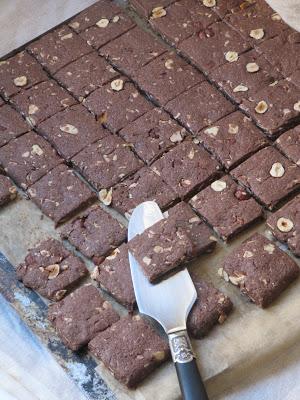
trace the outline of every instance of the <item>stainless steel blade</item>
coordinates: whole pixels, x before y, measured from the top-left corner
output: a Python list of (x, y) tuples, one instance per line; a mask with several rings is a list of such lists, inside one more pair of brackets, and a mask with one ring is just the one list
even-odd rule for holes
[[(158, 321), (167, 333), (173, 332), (186, 329), (186, 319), (190, 310), (196, 299), (196, 291), (188, 271), (185, 269), (164, 280), (157, 284), (151, 284), (148, 279), (144, 274), (140, 266), (129, 251), (129, 259), (134, 289), (138, 307), (141, 313), (148, 315)], [(128, 229), (128, 241), (165, 217), (156, 203), (152, 201), (148, 201), (141, 204), (135, 208), (130, 219)]]

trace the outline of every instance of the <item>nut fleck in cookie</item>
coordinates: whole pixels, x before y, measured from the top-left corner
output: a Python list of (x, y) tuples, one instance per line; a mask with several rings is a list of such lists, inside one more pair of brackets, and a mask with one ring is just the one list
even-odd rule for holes
[(5, 104), (0, 107), (0, 147), (4, 145), (10, 141), (10, 140), (22, 135), (30, 130), (29, 126), (24, 120), (21, 115), (17, 112), (8, 104)]
[(47, 75), (38, 62), (30, 55), (24, 51), (23, 51), (4, 61), (0, 61), (0, 92), (5, 98), (9, 98), (24, 89), (28, 89), (30, 87), (48, 79)]
[(89, 110), (95, 114), (99, 122), (110, 129), (114, 133), (125, 127), (130, 123), (153, 108), (152, 104), (138, 92), (134, 84), (124, 77), (119, 77), (90, 94), (83, 103)]
[(30, 249), (23, 263), (20, 264), (17, 269), (17, 278), (22, 281), (24, 285), (36, 291), (41, 295), (49, 299), (57, 301), (63, 298), (88, 272), (83, 262), (68, 251), (61, 243), (54, 239), (47, 239)]
[(55, 74), (55, 79), (58, 81), (80, 101), (92, 92), (118, 76), (118, 74), (106, 60), (102, 58), (96, 53), (93, 52), (84, 56), (62, 68), (60, 71)]
[(157, 158), (166, 151), (178, 143), (182, 142), (186, 134), (186, 130), (183, 128), (165, 112), (159, 108), (155, 108), (148, 112), (130, 124), (119, 132), (120, 136), (128, 143), (132, 144), (136, 153), (145, 163), (150, 164), (155, 159)]
[(224, 240), (230, 239), (237, 234), (262, 217), (262, 208), (242, 187), (237, 185), (228, 175), (214, 182), (204, 190), (194, 196), (190, 201), (190, 203), (197, 213), (203, 216), (207, 222), (211, 225), (220, 237)]
[(80, 172), (93, 186), (99, 190), (104, 188), (107, 189), (119, 182), (127, 176), (133, 173), (143, 166), (143, 164), (134, 154), (126, 142), (114, 135), (109, 134), (102, 139), (84, 149), (74, 157), (72, 159), (72, 163)]
[(219, 164), (203, 149), (190, 140), (187, 140), (176, 146), (152, 164), (151, 168), (174, 190), (176, 194), (182, 198), (205, 186), (219, 175)]
[(82, 208), (88, 205), (96, 199), (96, 195), (75, 175), (73, 170), (69, 169), (66, 165), (61, 164), (49, 172), (43, 177), (28, 189), (28, 193), (33, 201), (42, 211), (45, 214), (53, 220), (56, 225), (65, 221)]
[(131, 76), (136, 71), (163, 53), (167, 51), (167, 47), (165, 46), (152, 35), (137, 26), (104, 46), (99, 51), (100, 55), (106, 57), (110, 62), (127, 75)]
[(157, 334), (148, 322), (139, 316), (132, 317), (128, 316), (121, 319), (106, 330), (98, 334), (89, 344), (89, 348), (93, 355), (102, 361), (105, 366), (109, 369), (115, 378), (124, 384), (129, 387), (135, 387), (163, 362), (169, 358), (169, 348), (167, 342)]
[(300, 195), (296, 197), (275, 213), (270, 215), (267, 221), (267, 225), (270, 227), (273, 234), (276, 238), (282, 242), (287, 244), (289, 248), (296, 256), (300, 256)]
[(200, 82), (204, 81), (204, 76), (193, 67), (173, 52), (167, 52), (149, 63), (137, 71), (134, 75), (134, 79), (142, 89), (148, 93), (152, 99), (153, 99), (161, 105), (165, 105), (169, 101), (188, 89)]
[(299, 166), (300, 166), (300, 125), (298, 125), (298, 126), (284, 133), (277, 139), (275, 143), (277, 146), (288, 158)]
[(50, 80), (36, 85), (29, 89), (21, 92), (12, 98), (12, 101), (17, 109), (25, 116), (27, 121), (33, 126), (35, 126), (47, 118), (64, 109), (76, 103), (76, 101), (72, 98), (68, 92), (58, 85), (55, 81)]
[(8, 175), (20, 186), (25, 189), (36, 182), (48, 172), (63, 161), (57, 154), (48, 142), (34, 132), (31, 131), (11, 141), (0, 149), (0, 163)]
[(38, 126), (38, 130), (56, 149), (59, 154), (66, 160), (68, 160), (90, 144), (106, 136), (107, 132), (95, 119), (95, 118), (83, 105), (79, 104), (60, 112), (49, 118)]
[(157, 18), (159, 14), (163, 15), (164, 13), (163, 12), (159, 13), (159, 10), (164, 8), (175, 1), (177, 0), (130, 0), (130, 5), (141, 15), (145, 17), (153, 17), (157, 16)]
[(126, 229), (119, 221), (115, 219), (98, 205), (93, 205), (84, 212), (84, 213), (65, 225), (62, 229), (61, 234), (62, 238), (66, 239), (73, 245), (83, 254), (87, 257), (92, 259), (96, 263), (101, 262), (106, 255), (126, 240)]
[(44, 35), (40, 38), (32, 43), (27, 47), (28, 51), (35, 56), (37, 60), (41, 63), (43, 67), (53, 74), (66, 65), (91, 51), (91, 49), (80, 36), (76, 35), (68, 26), (63, 26)]
[(246, 187), (267, 207), (271, 210), (282, 200), (299, 188), (300, 184), (300, 168), (295, 164), (286, 158), (273, 147), (268, 147), (259, 151), (239, 166), (231, 171), (232, 176), (237, 179), (240, 183)]
[(254, 125), (250, 119), (240, 112), (236, 111), (221, 119), (199, 132), (197, 137), (204, 146), (206, 148), (216, 157), (226, 169), (231, 169), (235, 166), (240, 163), (260, 149), (264, 147), (269, 143), (260, 130)]
[(161, 177), (148, 167), (143, 167), (132, 176), (126, 179), (112, 188), (112, 200), (111, 204), (114, 209), (129, 217), (135, 207), (144, 201), (156, 201), (161, 209), (166, 209), (170, 204), (174, 202), (177, 197), (176, 193), (163, 181)]
[(113, 251), (109, 256), (107, 256), (103, 262), (96, 266), (91, 276), (100, 285), (102, 289), (106, 291), (129, 310), (133, 310), (136, 302), (134, 290), (132, 282), (131, 274), (128, 255), (128, 245), (124, 243)]
[(223, 265), (218, 272), (224, 279), (239, 287), (242, 293), (246, 294), (255, 304), (261, 307), (266, 307), (276, 299), (288, 286), (293, 281), (299, 276), (299, 268), (295, 261), (284, 252), (277, 247), (270, 241), (260, 234), (256, 233), (245, 241), (225, 258)]
[(187, 321), (187, 328), (190, 334), (195, 338), (199, 339), (207, 335), (212, 328), (217, 324), (223, 324), (232, 310), (233, 305), (230, 299), (220, 291), (210, 284), (193, 276), (193, 281), (197, 294), (197, 299), (190, 312)]
[(8, 203), (13, 200), (17, 197), (17, 190), (9, 178), (3, 175), (0, 175), (0, 206), (2, 206)]
[(119, 316), (108, 301), (104, 301), (97, 288), (89, 284), (81, 287), (76, 290), (57, 303), (49, 305), (48, 318), (53, 324), (58, 334), (66, 346), (75, 351), (84, 346), (100, 332), (104, 331), (114, 323), (119, 320)]
[(128, 242), (129, 250), (140, 265), (150, 282), (156, 281), (165, 274), (187, 261), (193, 253), (194, 249), (193, 244), (189, 236), (184, 227), (178, 226), (168, 219), (163, 219), (158, 222)]
[(170, 112), (173, 116), (176, 119), (195, 135), (202, 129), (218, 120), (228, 114), (234, 111), (234, 106), (216, 89), (209, 82), (204, 82), (191, 88), (166, 104), (166, 110)]

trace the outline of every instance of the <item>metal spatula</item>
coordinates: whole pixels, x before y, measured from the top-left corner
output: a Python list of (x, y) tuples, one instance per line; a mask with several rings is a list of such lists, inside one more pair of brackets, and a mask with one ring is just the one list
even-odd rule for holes
[[(197, 296), (195, 288), (188, 272), (186, 269), (157, 284), (151, 284), (134, 257), (129, 253), (129, 259), (134, 289), (138, 307), (140, 312), (149, 316), (159, 322), (164, 329), (168, 336), (173, 361), (175, 365), (180, 386), (184, 400), (208, 400), (208, 398), (197, 367), (196, 361), (186, 329), (186, 320), (189, 312), (195, 301)], [(137, 206), (133, 212), (129, 222), (128, 231), (128, 240), (139, 234), (160, 220), (164, 218), (160, 209), (156, 203), (151, 201), (147, 201)]]

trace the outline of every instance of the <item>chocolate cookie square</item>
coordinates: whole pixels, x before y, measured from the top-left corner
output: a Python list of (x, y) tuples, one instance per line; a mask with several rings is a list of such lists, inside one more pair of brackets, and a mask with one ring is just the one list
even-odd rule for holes
[(158, 281), (162, 276), (178, 267), (189, 259), (193, 253), (193, 244), (185, 228), (182, 227), (176, 224), (171, 220), (167, 219), (163, 219), (147, 229), (141, 234), (137, 235), (131, 240), (128, 242), (129, 250), (141, 267), (144, 273), (151, 283)]
[(271, 304), (299, 275), (299, 268), (295, 261), (284, 252), (277, 247), (270, 241), (260, 234), (256, 233), (250, 237), (228, 255), (225, 259), (222, 267), (218, 272), (224, 279), (239, 287), (242, 293), (246, 295), (257, 305), (263, 308)]
[(167, 103), (165, 107), (175, 118), (195, 135), (204, 127), (211, 124), (221, 118), (235, 110), (235, 108), (223, 95), (208, 82), (204, 82), (184, 92), (174, 99)]
[(197, 294), (197, 299), (190, 312), (187, 321), (187, 328), (189, 333), (196, 339), (200, 339), (209, 333), (214, 326), (218, 324), (223, 324), (232, 310), (233, 305), (229, 297), (228, 297), (209, 283), (201, 279), (196, 278), (196, 276), (193, 276), (193, 281)]
[(161, 177), (148, 167), (143, 167), (132, 176), (126, 179), (113, 187), (112, 194), (112, 199), (111, 206), (122, 214), (129, 218), (129, 217), (136, 206), (145, 201), (156, 201), (160, 208), (165, 209), (171, 204), (172, 204), (177, 197), (176, 193), (163, 181)]
[(98, 190), (105, 188), (109, 188), (136, 171), (144, 165), (134, 154), (126, 142), (116, 136), (110, 134), (97, 142), (85, 148), (72, 159), (72, 163), (87, 180)]
[(130, 311), (134, 309), (136, 301), (131, 275), (128, 254), (128, 245), (124, 243), (113, 251), (100, 265), (97, 265), (91, 275), (92, 278), (97, 281), (101, 288), (107, 292)]
[(284, 243), (286, 243), (289, 248), (296, 256), (300, 256), (300, 195), (298, 195), (275, 213), (271, 214), (267, 220), (267, 224), (271, 230), (276, 239)]
[(274, 69), (264, 56), (255, 50), (252, 50), (244, 54), (240, 55), (237, 61), (232, 63), (227, 63), (213, 70), (210, 75), (213, 80), (225, 91), (227, 95), (237, 103), (241, 103), (243, 99), (247, 99), (255, 93), (265, 87), (267, 87), (273, 84), (278, 80), (282, 79), (282, 75)]
[(107, 132), (103, 128), (96, 120), (95, 118), (83, 105), (79, 104), (66, 109), (63, 111), (58, 113), (39, 124), (38, 129), (39, 133), (53, 145), (57, 151), (64, 159), (68, 160), (90, 144), (106, 136)]
[[(72, 28), (81, 29), (86, 24), (90, 25), (90, 27), (80, 32), (80, 36), (91, 46), (96, 49), (98, 49), (102, 46), (125, 33), (131, 29), (137, 24), (119, 7), (109, 2), (109, 5), (99, 4), (96, 3), (94, 7), (98, 9), (97, 10), (90, 8), (88, 18), (84, 17), (84, 22), (82, 22), (82, 17), (78, 28), (77, 27), (78, 20), (74, 19), (71, 23)], [(91, 24), (92, 20), (94, 24)]]
[(169, 101), (188, 89), (203, 81), (204, 77), (201, 73), (173, 52), (167, 52), (162, 55), (143, 67), (134, 74), (134, 79), (143, 90), (155, 101), (161, 105), (165, 105)]
[(129, 0), (130, 4), (133, 9), (142, 16), (147, 18), (154, 15), (154, 17), (157, 13), (157, 8), (159, 9), (163, 8), (176, 1), (177, 0)]
[(300, 33), (292, 29), (287, 29), (279, 35), (275, 37), (265, 41), (258, 46), (258, 51), (262, 53), (275, 68), (286, 77), (290, 76), (291, 74), (300, 69), (299, 47), (300, 47), (299, 41), (299, 37)]
[(267, 5), (265, 1), (258, 1), (251, 6), (229, 15), (224, 20), (242, 35), (246, 40), (251, 42), (253, 46), (257, 46), (260, 43), (277, 35), (289, 27), (274, 10)]
[(30, 87), (48, 79), (47, 75), (38, 62), (30, 55), (24, 51), (23, 51), (6, 60), (0, 62), (0, 92), (5, 98), (9, 98), (24, 89), (28, 89)]
[(102, 58), (96, 53), (92, 52), (67, 65), (55, 74), (55, 79), (58, 81), (79, 100), (81, 100), (95, 90), (101, 87), (118, 76), (118, 74), (107, 61)]
[(175, 192), (179, 197), (183, 198), (191, 194), (197, 190), (209, 184), (213, 179), (219, 175), (220, 166), (204, 149), (194, 143), (190, 140), (186, 140), (176, 146), (151, 165), (151, 167)]
[(237, 111), (221, 119), (198, 133), (197, 137), (206, 149), (207, 148), (226, 169), (231, 169), (240, 163), (260, 149), (268, 145), (268, 142), (262, 133), (253, 123), (250, 119), (240, 112)]
[(145, 163), (149, 164), (169, 149), (183, 140), (186, 135), (186, 130), (183, 128), (165, 112), (159, 108), (155, 108), (148, 112), (130, 124), (119, 132), (120, 136), (128, 143), (132, 144), (136, 153)]
[(20, 186), (25, 189), (33, 184), (55, 167), (63, 161), (57, 154), (48, 142), (34, 132), (31, 131), (11, 141), (0, 149), (0, 164), (8, 175)]
[(2, 206), (8, 203), (13, 200), (17, 197), (17, 190), (9, 178), (3, 175), (0, 175), (0, 206)]
[(300, 168), (295, 164), (290, 161), (280, 153), (274, 147), (268, 147), (255, 154), (231, 172), (232, 176), (255, 195), (260, 201), (262, 203), (271, 210), (281, 201), (297, 190), (300, 185)]
[(180, 43), (178, 47), (179, 51), (192, 60), (195, 65), (209, 75), (213, 69), (219, 67), (224, 64), (230, 62), (230, 63), (238, 61), (238, 56), (251, 48), (250, 44), (241, 37), (240, 34), (224, 22), (217, 22), (193, 35), (189, 38)]
[(298, 121), (300, 121), (300, 89), (287, 80), (282, 80), (272, 86), (268, 86), (255, 93), (247, 100), (242, 101), (240, 108), (253, 118), (257, 125), (264, 129), (271, 138), (276, 137), (283, 130)]
[(30, 129), (29, 125), (25, 122), (21, 115), (17, 112), (8, 104), (4, 104), (3, 106), (0, 106), (0, 147), (4, 145), (10, 141), (10, 140), (15, 138), (29, 131)]
[(122, 383), (129, 387), (135, 387), (152, 372), (152, 371), (169, 358), (169, 348), (166, 341), (156, 333), (149, 323), (141, 317), (137, 315), (132, 317), (128, 316), (121, 319), (105, 331), (97, 335), (89, 344), (89, 349), (95, 357), (101, 360), (106, 367), (110, 370), (114, 377)]
[(166, 15), (162, 18), (150, 18), (150, 23), (155, 30), (166, 40), (171, 44), (176, 46), (179, 43), (193, 34), (201, 30), (206, 28), (213, 23), (217, 22), (219, 18), (212, 9), (205, 7), (203, 3), (197, 0), (181, 0), (165, 8)]
[(28, 193), (33, 201), (42, 211), (45, 214), (53, 220), (56, 225), (66, 220), (82, 208), (86, 206), (96, 199), (96, 195), (74, 174), (73, 170), (69, 169), (66, 165), (61, 164), (49, 172), (43, 177), (28, 189)]
[(106, 57), (110, 62), (127, 75), (131, 76), (136, 71), (163, 53), (167, 51), (167, 47), (157, 40), (154, 36), (137, 26), (107, 44), (99, 50), (100, 55)]
[(82, 261), (71, 253), (56, 239), (51, 238), (37, 244), (34, 248), (31, 248), (25, 258), (24, 262), (19, 265), (17, 269), (17, 278), (22, 281), (24, 285), (36, 291), (42, 296), (55, 301), (61, 300), (82, 278), (87, 275), (88, 271)]
[(94, 205), (86, 210), (86, 211), (64, 226), (61, 231), (61, 237), (67, 240), (83, 254), (87, 257), (92, 259), (96, 263), (100, 263), (104, 258), (108, 254), (119, 245), (126, 240), (127, 234), (126, 229), (118, 220), (113, 217), (98, 205)]
[(29, 45), (27, 49), (41, 64), (42, 66), (52, 74), (56, 73), (60, 69), (71, 62), (92, 51), (90, 47), (81, 37), (76, 34), (67, 26), (63, 26), (44, 35), (40, 38)]
[(35, 126), (49, 117), (62, 110), (76, 103), (76, 101), (72, 98), (68, 92), (61, 87), (54, 81), (50, 80), (39, 84), (25, 91), (21, 92), (12, 98), (12, 102), (16, 107), (24, 116), (31, 125)]
[[(100, 0), (95, 3), (78, 14), (67, 24), (78, 33), (83, 31), (99, 22), (98, 26), (103, 29), (103, 38), (110, 32), (112, 36), (114, 32), (118, 37), (122, 32), (118, 33), (118, 29), (119, 29), (123, 26), (125, 22), (129, 20), (125, 15), (122, 9), (111, 1), (109, 0)], [(105, 27), (106, 24), (110, 27), (107, 31)], [(112, 41), (112, 38), (108, 39)], [(101, 21), (104, 19), (106, 21)]]
[(49, 306), (48, 317), (54, 326), (60, 338), (67, 347), (74, 351), (78, 350), (85, 345), (99, 333), (105, 330), (119, 320), (119, 316), (108, 301), (104, 300), (97, 289), (90, 284), (82, 286), (59, 302)]
[(300, 166), (300, 125), (298, 125), (298, 126), (284, 133), (277, 139), (275, 143), (276, 145), (288, 158), (299, 166)]
[(189, 237), (193, 245), (193, 250), (190, 255), (191, 259), (195, 257), (204, 253), (213, 251), (216, 245), (216, 238), (212, 234), (210, 229), (198, 216), (187, 203), (183, 202), (182, 201), (165, 212), (164, 215), (170, 222), (183, 229)]
[(96, 115), (98, 121), (115, 133), (148, 111), (153, 108), (152, 104), (143, 97), (137, 90), (133, 83), (129, 81), (125, 77), (121, 77), (96, 90), (87, 97), (83, 104), (92, 112)]
[(194, 196), (190, 201), (191, 206), (210, 224), (218, 235), (224, 240), (230, 239), (237, 234), (262, 217), (262, 207), (241, 187), (236, 184), (229, 176), (226, 176), (213, 182), (210, 186)]

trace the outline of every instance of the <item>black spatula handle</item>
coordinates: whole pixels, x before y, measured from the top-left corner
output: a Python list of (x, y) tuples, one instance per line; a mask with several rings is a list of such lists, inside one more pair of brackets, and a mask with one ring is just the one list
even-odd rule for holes
[(183, 398), (183, 400), (209, 400), (203, 383), (200, 375), (196, 361), (188, 335), (186, 331), (182, 331), (170, 334), (169, 335), (169, 340), (172, 357), (175, 365), (178, 378)]

